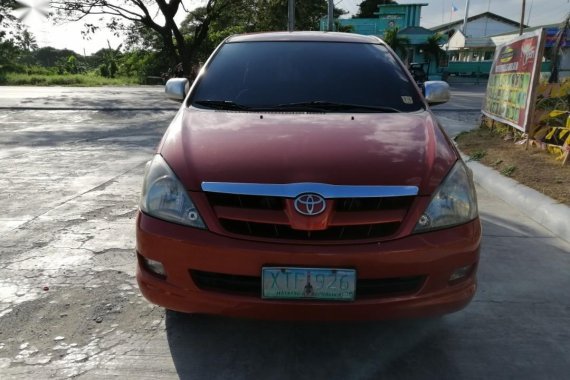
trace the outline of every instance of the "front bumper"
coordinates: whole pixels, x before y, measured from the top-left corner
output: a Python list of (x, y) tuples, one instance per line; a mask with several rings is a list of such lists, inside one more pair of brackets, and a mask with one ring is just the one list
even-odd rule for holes
[[(138, 256), (137, 279), (142, 293), (148, 300), (165, 308), (183, 312), (223, 315), (237, 317), (290, 320), (344, 320), (387, 319), (439, 315), (459, 310), (469, 303), (476, 290), (476, 267), (478, 262), (481, 231), (479, 220), (449, 229), (420, 234), (389, 242), (347, 245), (311, 245), (256, 242), (225, 237), (210, 232), (176, 225), (139, 213), (137, 220), (137, 248)], [(264, 300), (259, 296), (244, 295), (199, 289), (192, 280), (190, 270), (245, 276), (260, 276), (262, 267), (268, 265), (337, 268), (355, 268), (360, 279), (374, 279), (416, 276), (426, 276), (422, 286), (411, 294), (376, 297), (357, 298), (354, 302), (286, 301)], [(142, 257), (163, 263), (167, 274), (166, 278), (155, 275), (142, 264)], [(473, 264), (473, 269), (468, 276), (458, 282), (450, 283), (449, 278), (456, 269)]]

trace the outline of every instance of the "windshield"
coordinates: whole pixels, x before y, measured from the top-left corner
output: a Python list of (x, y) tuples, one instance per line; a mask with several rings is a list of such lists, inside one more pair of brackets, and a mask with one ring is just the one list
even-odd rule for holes
[(416, 89), (407, 76), (402, 67), (385, 47), (377, 44), (355, 43), (294, 41), (290, 42), (246, 42), (225, 44), (218, 52), (207, 68), (191, 98), (192, 105), (196, 107), (235, 110), (286, 110), (346, 112), (411, 112), (423, 109), (423, 103)]

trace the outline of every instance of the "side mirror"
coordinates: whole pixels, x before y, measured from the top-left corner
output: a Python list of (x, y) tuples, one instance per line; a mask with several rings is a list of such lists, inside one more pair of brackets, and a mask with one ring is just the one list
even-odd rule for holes
[(182, 102), (186, 96), (187, 90), (189, 87), (189, 83), (188, 79), (184, 78), (174, 78), (169, 80), (168, 80), (165, 86), (165, 92), (167, 97), (171, 100)]
[(425, 89), (425, 98), (429, 105), (434, 105), (446, 103), (450, 100), (450, 91), (448, 83), (443, 81), (427, 81), (424, 83)]

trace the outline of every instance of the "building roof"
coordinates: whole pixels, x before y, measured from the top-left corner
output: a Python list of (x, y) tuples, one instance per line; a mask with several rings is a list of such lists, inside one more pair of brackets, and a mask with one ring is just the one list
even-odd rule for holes
[[(558, 24), (551, 24), (538, 26), (532, 27), (526, 27), (523, 29), (523, 33), (534, 31), (542, 28), (547, 29), (554, 28), (558, 28), (560, 27), (560, 23), (556, 23)], [(514, 32), (507, 32), (494, 35), (491, 37), (505, 36), (514, 34), (518, 34), (518, 31)]]
[[(468, 22), (476, 20), (480, 18), (488, 17), (495, 20), (508, 24), (519, 27), (520, 23), (516, 21), (509, 19), (491, 12), (485, 12), (480, 14), (468, 17)], [(451, 22), (434, 27), (430, 28), (432, 31), (437, 32), (452, 29), (463, 24), (463, 19)], [(528, 27), (527, 25), (523, 25), (524, 27)]]
[(413, 35), (430, 35), (434, 34), (434, 31), (423, 27), (417, 26), (410, 26), (399, 31), (398, 34)]

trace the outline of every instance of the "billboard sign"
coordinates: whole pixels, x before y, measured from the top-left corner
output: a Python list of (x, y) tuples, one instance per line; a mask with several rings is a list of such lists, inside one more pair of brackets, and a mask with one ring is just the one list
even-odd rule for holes
[(497, 47), (489, 76), (486, 94), (482, 110), (483, 114), (495, 120), (512, 126), (526, 133), (530, 126), (531, 114), (534, 102), (534, 93), (538, 80), (542, 58), (543, 40), (543, 29), (537, 31), (524, 34), (513, 40)]

